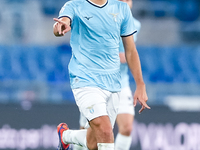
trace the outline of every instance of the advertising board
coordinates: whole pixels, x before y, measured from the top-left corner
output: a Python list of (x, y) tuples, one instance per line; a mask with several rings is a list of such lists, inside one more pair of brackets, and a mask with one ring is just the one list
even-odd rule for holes
[[(55, 104), (41, 104), (33, 105), (30, 110), (25, 110), (19, 105), (10, 104), (8, 105), (0, 105), (0, 149), (4, 150), (9, 149), (18, 149), (23, 150), (27, 149), (42, 150), (56, 150), (58, 143), (58, 138), (56, 128), (57, 124), (61, 122), (66, 122), (71, 129), (79, 129), (79, 112), (78, 107), (74, 104), (65, 104), (61, 105)], [(154, 106), (149, 110), (144, 110), (144, 112), (140, 114), (137, 113), (140, 107), (136, 107), (136, 111), (135, 120), (133, 124), (132, 139), (132, 145), (131, 150), (200, 150), (200, 112), (189, 112), (183, 111), (175, 112), (171, 110), (165, 106)], [(117, 133), (117, 126), (115, 126), (114, 130), (115, 136)]]

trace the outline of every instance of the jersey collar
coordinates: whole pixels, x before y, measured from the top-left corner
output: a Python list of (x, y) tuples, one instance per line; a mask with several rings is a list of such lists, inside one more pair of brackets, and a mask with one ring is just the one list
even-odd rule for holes
[(101, 5), (98, 5), (89, 0), (85, 0), (94, 6), (100, 8), (102, 8), (107, 5), (108, 1), (109, 0), (107, 0), (105, 4)]

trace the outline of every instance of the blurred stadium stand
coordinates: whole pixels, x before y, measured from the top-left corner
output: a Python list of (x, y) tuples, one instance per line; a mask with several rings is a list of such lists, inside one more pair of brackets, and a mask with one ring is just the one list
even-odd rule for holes
[[(56, 38), (53, 34), (52, 27), (54, 23), (53, 18), (57, 17), (60, 9), (67, 0), (0, 0), (0, 149), (5, 150), (16, 149), (55, 150), (58, 144), (58, 138), (56, 128), (57, 124), (61, 122), (67, 122), (70, 128), (75, 129), (79, 128), (79, 113), (78, 108), (75, 104), (72, 92), (69, 83), (69, 78), (67, 66), (71, 56), (71, 49), (69, 45), (70, 33), (66, 34), (65, 37)], [(133, 0), (133, 16), (139, 20), (142, 26), (137, 39), (137, 46), (141, 61), (142, 69), (149, 99), (148, 103), (151, 107), (151, 111), (145, 109), (143, 114), (138, 115), (140, 106), (135, 107), (136, 112), (132, 135), (133, 138), (131, 150), (159, 150), (163, 149), (172, 150), (200, 150), (200, 123), (199, 119), (200, 105), (200, 18), (200, 0)], [(135, 89), (134, 79), (130, 76), (130, 84), (132, 89)], [(114, 128), (114, 133), (117, 134), (117, 128)]]
[[(0, 98), (0, 102), (4, 103), (13, 102), (17, 102), (27, 100), (34, 102), (52, 102), (56, 103), (65, 102), (74, 102), (72, 93), (69, 84), (69, 79), (67, 65), (71, 56), (71, 50), (69, 44), (70, 33), (61, 38), (55, 38), (52, 32), (52, 26), (54, 22), (52, 18), (57, 16), (60, 9), (66, 0), (1, 0), (0, 9)], [(200, 0), (133, 0), (133, 6), (132, 11), (134, 16), (141, 21), (142, 27), (138, 39), (137, 44), (142, 66), (144, 77), (147, 87), (150, 103), (155, 104), (163, 104), (165, 98), (169, 95), (200, 95), (200, 69), (199, 65), (200, 49), (200, 21), (199, 17), (200, 11)], [(130, 78), (132, 88), (134, 89), (134, 79)]]
[[(66, 45), (56, 46), (31, 46), (13, 45), (11, 46), (0, 46), (0, 74), (1, 88), (0, 97), (1, 101), (12, 100), (17, 101), (26, 98), (29, 99), (46, 100), (51, 101), (52, 98), (55, 102), (63, 99), (68, 100), (73, 100), (72, 97), (71, 90), (69, 86), (69, 79), (68, 74), (67, 65), (71, 56), (71, 51), (70, 46)], [(6, 99), (6, 95), (8, 96)], [(45, 90), (50, 89), (47, 91)]]
[[(64, 45), (50, 46), (24, 46), (20, 45), (4, 46), (0, 46), (0, 74), (1, 88), (0, 97), (1, 101), (7, 99), (18, 101), (23, 98), (22, 96), (26, 96), (24, 98), (43, 101), (48, 100), (48, 101), (61, 102), (58, 100), (68, 100), (73, 101), (73, 97), (69, 85), (69, 78), (67, 66), (71, 56), (71, 49), (69, 45), (62, 44)], [(200, 55), (200, 47), (185, 46), (169, 47), (164, 47), (154, 46), (149, 47), (145, 46), (138, 46), (138, 51), (141, 58), (141, 62), (145, 81), (148, 86), (157, 84), (162, 85), (162, 90), (165, 89), (165, 93), (162, 93), (162, 96), (155, 99), (162, 99), (169, 94), (169, 84), (171, 88), (175, 85), (183, 85), (188, 86), (191, 84), (196, 84), (200, 85), (200, 71), (199, 67), (200, 61), (199, 59)], [(187, 91), (187, 94), (199, 94), (199, 90), (193, 90), (197, 87), (190, 89), (192, 91)], [(182, 93), (177, 89), (175, 92), (179, 94), (186, 94), (184, 89)], [(134, 79), (130, 78), (131, 85), (134, 89)], [(150, 99), (154, 99), (159, 92), (158, 90)], [(15, 96), (19, 94), (19, 98)]]

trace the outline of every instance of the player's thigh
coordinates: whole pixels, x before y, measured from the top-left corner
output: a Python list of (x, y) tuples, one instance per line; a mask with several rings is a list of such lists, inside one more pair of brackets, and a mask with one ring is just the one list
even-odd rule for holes
[(119, 131), (121, 134), (129, 136), (131, 133), (133, 128), (133, 124), (134, 116), (130, 114), (118, 114), (117, 119), (117, 123)]
[(118, 114), (117, 117), (117, 121), (116, 119), (119, 128), (130, 128), (132, 125), (134, 120), (134, 116), (130, 114)]
[[(91, 145), (92, 145), (91, 141), (95, 142), (93, 141), (96, 139), (97, 144), (98, 143), (113, 143), (114, 141), (114, 136), (111, 123), (110, 120), (111, 119), (107, 116), (102, 116), (98, 117), (90, 121), (90, 128), (88, 128), (87, 136), (87, 140), (89, 140)], [(91, 135), (92, 136), (95, 135), (95, 138), (94, 139), (91, 139)], [(91, 129), (91, 132), (89, 132), (89, 129)]]
[(112, 130), (112, 127), (109, 116), (105, 115), (107, 116), (101, 116), (94, 119), (90, 121), (90, 125), (92, 129), (96, 129), (100, 131), (104, 131), (108, 130), (108, 131)]

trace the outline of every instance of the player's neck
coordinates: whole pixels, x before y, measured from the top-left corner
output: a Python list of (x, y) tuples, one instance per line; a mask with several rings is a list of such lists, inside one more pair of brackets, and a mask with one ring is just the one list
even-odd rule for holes
[(88, 0), (97, 5), (103, 6), (102, 5), (106, 4), (108, 0)]

